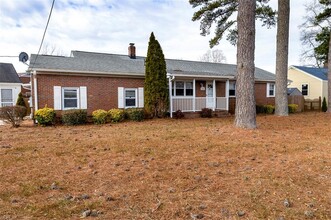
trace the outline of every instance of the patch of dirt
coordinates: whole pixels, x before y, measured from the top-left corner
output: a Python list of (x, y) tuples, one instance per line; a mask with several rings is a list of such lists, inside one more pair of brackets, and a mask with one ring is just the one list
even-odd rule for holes
[(32, 126), (28, 123), (17, 129), (11, 128), (7, 125), (0, 127), (0, 219), (77, 219), (81, 217), (101, 219), (331, 219), (331, 125), (331, 115), (324, 113), (300, 113), (288, 117), (266, 116), (258, 116), (258, 130), (244, 130), (233, 127), (234, 118), (191, 119), (175, 120), (167, 119), (149, 120), (142, 122), (125, 122), (117, 124), (93, 125), (70, 127), (63, 126), (49, 127)]

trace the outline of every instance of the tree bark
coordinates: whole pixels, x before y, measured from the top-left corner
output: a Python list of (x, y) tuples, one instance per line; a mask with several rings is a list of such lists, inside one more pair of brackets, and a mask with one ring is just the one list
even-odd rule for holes
[(327, 112), (330, 113), (331, 113), (331, 31), (330, 33), (329, 47), (328, 56), (328, 108)]
[(237, 80), (236, 84), (237, 88), (236, 95), (235, 126), (237, 127), (249, 129), (256, 129), (256, 104), (255, 100), (254, 77), (255, 67), (254, 63), (255, 41), (255, 19), (256, 1), (248, 0), (239, 0), (237, 21), (238, 25), (238, 33), (237, 56)]
[(275, 114), (281, 116), (288, 116), (288, 104), (287, 87), (288, 55), (289, 33), (289, 26), (290, 4), (290, 0), (278, 0), (278, 16), (277, 27), (276, 62), (276, 82), (275, 105)]

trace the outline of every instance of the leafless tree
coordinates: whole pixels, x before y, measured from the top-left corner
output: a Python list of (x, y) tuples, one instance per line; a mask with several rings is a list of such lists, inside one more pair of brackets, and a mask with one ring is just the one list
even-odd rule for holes
[(207, 52), (200, 57), (200, 61), (206, 62), (219, 63), (226, 63), (226, 57), (223, 52), (222, 50), (217, 49), (213, 50), (209, 49)]
[(63, 56), (66, 54), (54, 44), (49, 44), (47, 43), (43, 45), (41, 53), (43, 55), (48, 55)]

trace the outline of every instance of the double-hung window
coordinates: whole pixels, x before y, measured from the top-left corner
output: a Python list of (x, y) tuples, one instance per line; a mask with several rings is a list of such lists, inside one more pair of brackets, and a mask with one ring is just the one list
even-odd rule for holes
[(63, 105), (63, 109), (78, 109), (79, 107), (79, 89), (77, 88), (62, 88), (62, 94), (63, 102), (62, 100)]
[(193, 82), (191, 81), (175, 81), (173, 85), (173, 90), (172, 92), (173, 96), (193, 96)]
[(128, 108), (133, 107), (137, 107), (137, 89), (125, 89), (125, 107)]
[(267, 86), (267, 97), (275, 97), (275, 83), (268, 83)]
[(234, 82), (229, 82), (229, 96), (231, 97), (235, 97), (236, 95), (236, 83)]
[(13, 104), (13, 90), (11, 89), (1, 89), (1, 107), (8, 106), (13, 106), (14, 102)]
[(307, 96), (308, 96), (308, 84), (302, 84), (302, 91), (301, 89), (302, 95)]

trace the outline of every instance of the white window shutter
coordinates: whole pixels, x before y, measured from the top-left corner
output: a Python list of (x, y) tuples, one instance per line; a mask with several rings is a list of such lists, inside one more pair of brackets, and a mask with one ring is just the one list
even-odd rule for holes
[(118, 87), (118, 108), (124, 108), (124, 87)]
[(61, 110), (62, 108), (62, 95), (61, 86), (54, 86), (54, 110)]
[(87, 87), (85, 86), (81, 86), (80, 89), (80, 109), (87, 109)]
[(138, 90), (138, 106), (139, 108), (143, 108), (144, 106), (144, 89), (143, 87), (139, 87)]

